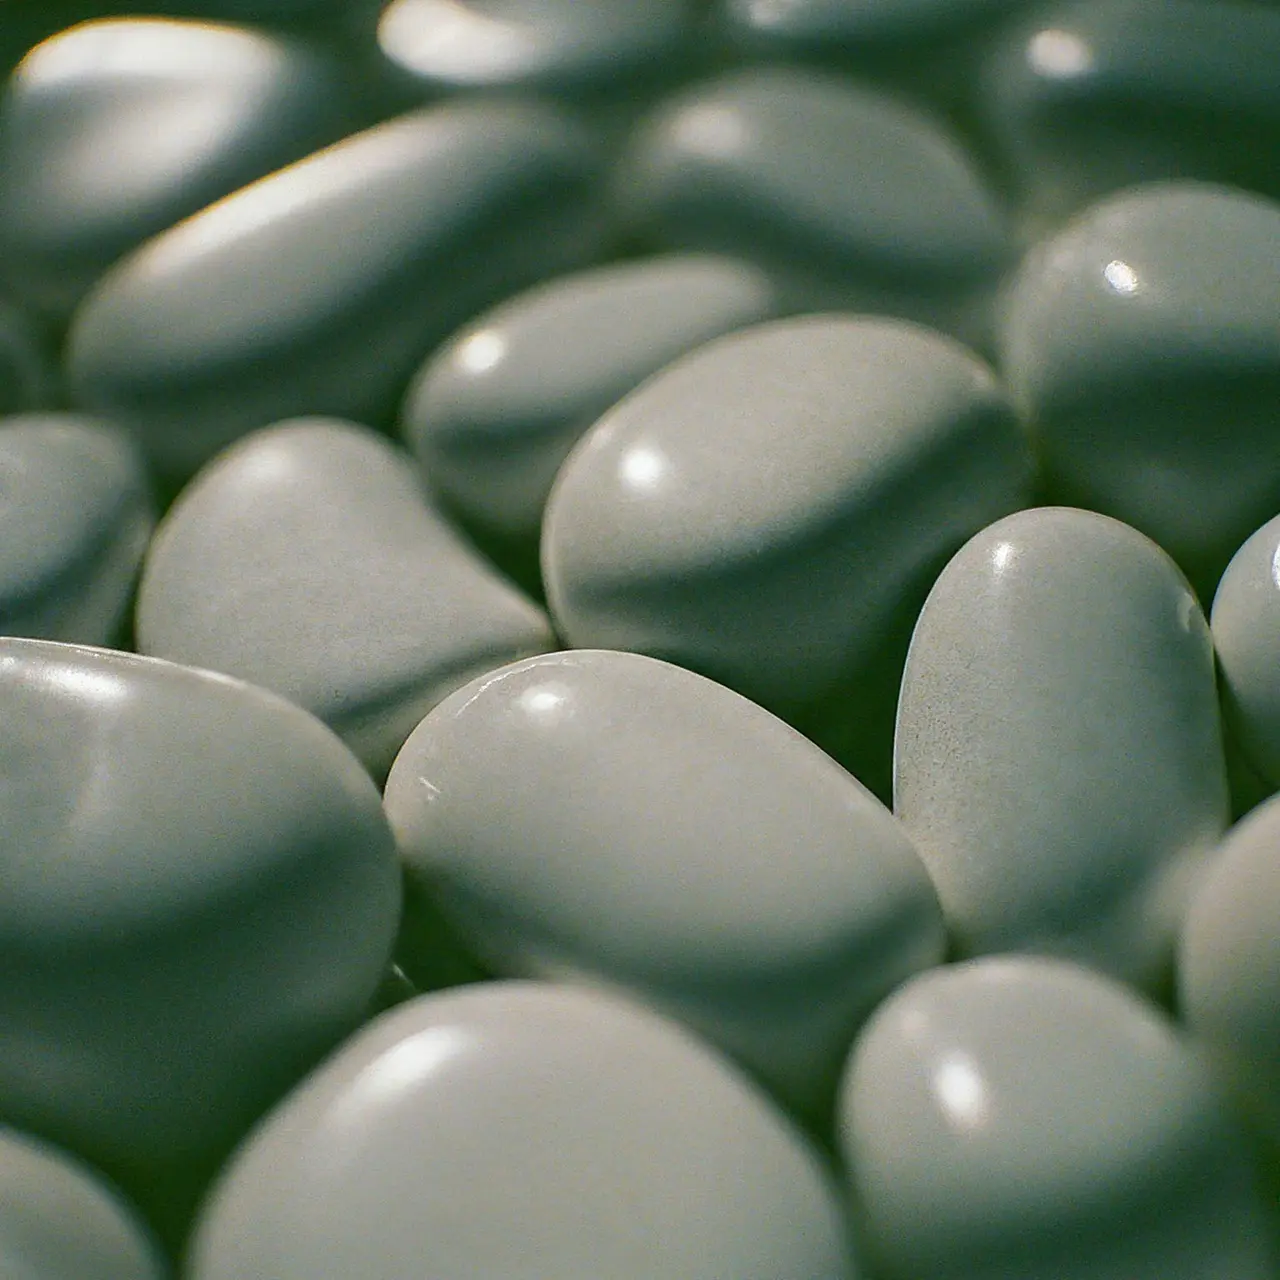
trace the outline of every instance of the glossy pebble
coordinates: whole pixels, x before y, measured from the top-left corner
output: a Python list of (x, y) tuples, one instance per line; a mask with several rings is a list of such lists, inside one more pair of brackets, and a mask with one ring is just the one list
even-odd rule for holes
[(903, 977), (942, 959), (945, 932), (934, 890), (902, 827), (879, 801), (799, 733), (742, 697), (692, 672), (636, 654), (577, 650), (529, 659), (473, 681), (435, 709), (411, 735), (388, 777), (384, 802), (410, 882), (431, 892), (493, 968), (520, 976), (577, 978), (627, 987), (709, 1035), (806, 1112), (829, 1105), (838, 1069), (860, 1019)]
[(260, 32), (218, 24), (149, 18), (111, 18), (77, 25), (38, 45), (13, 74), (0, 101), (0, 273), (14, 294), (54, 314), (65, 316), (110, 264), (151, 236), (224, 195), (338, 136), (345, 124), (342, 88), (337, 71), (312, 53)]
[(470, 519), (501, 534), (536, 543), (546, 500), (561, 463), (588, 426), (623, 395), (676, 357), (727, 331), (768, 319), (774, 310), (773, 292), (764, 274), (747, 264), (708, 255), (676, 254), (597, 268), (542, 284), (479, 317), (430, 358), (409, 390), (402, 427), (422, 466), (425, 479)]
[(547, 106), (473, 101), (425, 109), (387, 121), (263, 178), (150, 241), (110, 272), (77, 312), (66, 357), (72, 386), (79, 403), (127, 422), (139, 431), (159, 469), (184, 476), (241, 433), (287, 417), (317, 412), (367, 421), (385, 421), (425, 352), (478, 310), (532, 280), (581, 260), (591, 249), (581, 196), (592, 158), (587, 138), (574, 124)]
[(640, 124), (616, 175), (615, 196), (620, 217), (635, 233), (663, 247), (708, 249), (754, 258), (775, 272), (797, 310), (837, 307), (901, 315), (968, 333), (983, 330), (985, 296), (1005, 264), (1009, 247), (1003, 213), (959, 145), (926, 118), (893, 100), (826, 73), (762, 66), (735, 71), (682, 91), (662, 104)]
[(1212, 632), (1223, 683), (1224, 709), (1232, 735), (1240, 744), (1250, 764), (1266, 779), (1272, 790), (1280, 786), (1280, 517), (1273, 518), (1250, 536), (1229, 563), (1214, 596), (1211, 618)]
[(1209, 629), (1186, 581), (1163, 551), (1133, 529), (1093, 512), (1046, 507), (1012, 515), (976, 535), (950, 562), (931, 591), (915, 629), (902, 683), (895, 748), (894, 806), (933, 875), (955, 941), (963, 953), (1032, 949), (1067, 953), (1141, 985), (1164, 978), (1191, 879), (1223, 832), (1229, 813)]
[(268, 693), (224, 677), (112, 651), (0, 636), (0, 827), (5, 833), (0, 921), (0, 1023), (0, 1117), (90, 1157), (136, 1192), (164, 1190), (168, 1178), (220, 1151), (359, 1020), (382, 978), (396, 929), (400, 892), (393, 842), (369, 776), (334, 736), (311, 716)]
[(36, 325), (20, 308), (0, 297), (0, 415), (13, 414), (45, 407), (52, 400), (54, 379), (52, 356)]
[(416, 999), (380, 1019), (350, 1041), (276, 1111), (238, 1154), (203, 1215), (193, 1253), (190, 1280), (351, 1280), (466, 1280), (517, 1276), (524, 1280), (854, 1280), (855, 1271), (836, 1195), (815, 1153), (734, 1070), (677, 1027), (625, 1003), (568, 987), (507, 982)]
[(117, 1193), (88, 1167), (48, 1144), (13, 1130), (0, 1127), (0, 1272), (9, 1280), (162, 1280), (167, 1273), (155, 1246), (133, 1209)]
[(1031, 468), (1028, 446), (999, 385), (983, 362), (947, 338), (905, 322), (828, 314), (752, 327), (709, 343), (668, 367), (603, 416), (565, 462), (547, 507), (542, 546), (544, 579), (558, 631), (572, 646), (634, 649), (697, 669), (772, 707), (789, 709), (812, 701), (857, 670), (907, 603), (919, 604), (938, 569), (967, 536), (1026, 501)]
[(252, 434), (214, 461), (184, 490), (158, 530), (146, 560), (135, 619), (141, 652), (230, 674), (275, 691), (327, 722), (374, 773), (383, 775), (409, 732), (435, 703), (471, 677), (509, 660), (555, 647), (544, 613), (496, 573), (425, 502), (409, 456), (366, 429), (340, 421), (304, 418)]
[(1124, 1280), (1156, 1276), (1173, 1280), (1270, 1280), (1274, 1273), (1259, 1201), (1242, 1143), (1194, 1049), (1159, 1012), (1121, 985), (1062, 961), (1002, 956), (935, 970), (904, 985), (877, 1012), (851, 1056), (842, 1097), (841, 1142), (870, 1255), (890, 1280)]
[(1154, 184), (1117, 194), (1093, 207), (1031, 254), (1010, 289), (1001, 335), (1001, 367), (1015, 395), (1034, 420), (1056, 498), (1114, 515), (1147, 533), (1178, 560), (1206, 601), (1232, 553), (1280, 505), (1280, 203), (1207, 184)]
[(154, 512), (140, 456), (128, 436), (108, 424), (74, 415), (48, 413), (0, 417), (0, 633), (90, 644), (107, 644), (118, 638), (127, 616), (139, 567), (154, 523)]

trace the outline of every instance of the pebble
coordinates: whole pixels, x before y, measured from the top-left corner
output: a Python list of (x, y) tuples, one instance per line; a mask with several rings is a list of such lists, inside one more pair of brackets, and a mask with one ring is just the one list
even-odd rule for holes
[(141, 457), (129, 437), (110, 424), (71, 414), (44, 413), (0, 417), (0, 633), (89, 644), (108, 644), (123, 637), (138, 571), (156, 520)]
[(169, 510), (148, 551), (138, 597), (136, 628), (140, 652), (237, 676), (281, 695), (328, 723), (376, 776), (384, 776), (405, 738), (432, 706), (471, 677), (518, 657), (556, 647), (545, 614), (483, 561), (425, 501), (411, 459), (389, 442), (354, 423), (302, 418), (250, 434), (202, 470)]
[(1221, 1276), (1239, 1280), (1271, 1280), (1274, 1265), (1244, 1145), (1195, 1049), (1162, 1014), (1121, 985), (1062, 961), (1008, 955), (937, 969), (904, 985), (882, 1005), (856, 1045), (843, 1085), (841, 1143), (869, 1253), (889, 1275), (945, 1280), (1129, 1280), (1140, 1276), (1184, 1280)]
[(1068, 954), (1143, 986), (1158, 988), (1166, 976), (1191, 881), (1227, 827), (1228, 799), (1209, 629), (1190, 587), (1166, 554), (1135, 530), (1095, 512), (1045, 507), (1008, 516), (971, 539), (937, 579), (916, 625), (902, 683), (895, 747), (894, 807), (933, 876), (956, 945), (963, 954), (1030, 949)]
[(856, 1280), (846, 1229), (829, 1176), (811, 1148), (737, 1072), (673, 1025), (620, 1001), (567, 987), (502, 983), (421, 997), (380, 1018), (349, 1042), (279, 1108), (240, 1151), (204, 1212), (194, 1247), (190, 1280), (351, 1280), (394, 1280), (429, 1275), (435, 1280), (520, 1276), (523, 1280), (779, 1280)]
[(711, 255), (671, 254), (599, 267), (539, 285), (477, 318), (428, 359), (411, 387), (402, 417), (402, 430), (420, 462), (424, 479), (468, 520), (506, 537), (537, 544), (546, 500), (558, 469), (586, 428), (629, 391), (677, 357), (723, 333), (770, 318), (776, 307), (769, 280), (755, 266)]
[(904, 830), (880, 801), (795, 730), (727, 688), (678, 667), (631, 653), (581, 650), (531, 658), (477, 679), (438, 706), (409, 737), (387, 780), (384, 802), (411, 885), (435, 895), (483, 960), (499, 973), (602, 983), (625, 988), (706, 1034), (766, 1080), (775, 1093), (807, 1115), (829, 1110), (839, 1069), (860, 1021), (900, 980), (943, 959), (945, 936), (936, 894)]
[(253, 429), (292, 416), (324, 414), (372, 422), (386, 421), (425, 352), (483, 307), (538, 278), (575, 264), (590, 251), (584, 187), (593, 160), (589, 139), (574, 122), (547, 105), (470, 101), (421, 109), (375, 126), (261, 179), (147, 242), (108, 273), (78, 311), (68, 339), (67, 366), (76, 402), (137, 429), (157, 470), (183, 479), (226, 444)]

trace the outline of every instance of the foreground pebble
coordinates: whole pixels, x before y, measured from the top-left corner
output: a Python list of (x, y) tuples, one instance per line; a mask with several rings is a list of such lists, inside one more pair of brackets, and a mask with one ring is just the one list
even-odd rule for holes
[(715, 1055), (672, 1025), (626, 1004), (571, 987), (499, 983), (413, 1000), (364, 1029), (271, 1115), (234, 1159), (203, 1215), (193, 1250), (191, 1280), (352, 1280), (473, 1280), (477, 1276), (551, 1280), (779, 1280), (852, 1280), (856, 1273), (836, 1195), (817, 1156), (760, 1095)]
[(901, 689), (895, 750), (894, 806), (930, 869), (956, 943), (965, 954), (1028, 948), (1064, 952), (1143, 985), (1164, 980), (1191, 880), (1227, 826), (1228, 796), (1208, 625), (1186, 581), (1162, 550), (1132, 528), (1093, 512), (1046, 507), (1007, 516), (972, 539), (947, 566), (931, 592), (915, 629)]

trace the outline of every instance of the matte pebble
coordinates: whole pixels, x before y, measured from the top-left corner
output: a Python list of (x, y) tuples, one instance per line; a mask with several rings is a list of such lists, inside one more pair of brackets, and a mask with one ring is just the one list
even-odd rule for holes
[(881, 1007), (855, 1047), (843, 1088), (841, 1142), (869, 1252), (889, 1280), (1124, 1280), (1156, 1276), (1173, 1280), (1269, 1280), (1274, 1275), (1258, 1196), (1242, 1143), (1194, 1049), (1157, 1010), (1120, 985), (1061, 961), (1002, 956), (932, 971), (905, 985)]
[(673, 95), (639, 125), (614, 178), (618, 216), (635, 234), (661, 247), (702, 249), (754, 258), (775, 272), (796, 309), (846, 308), (900, 315), (970, 334), (985, 329), (985, 297), (1007, 262), (1009, 245), (1003, 213), (960, 147), (929, 119), (891, 99), (826, 73), (762, 66), (731, 72)]
[(1001, 368), (1036, 429), (1055, 499), (1112, 514), (1147, 533), (1179, 561), (1206, 602), (1230, 557), (1248, 535), (1280, 507), (1280, 203), (1202, 183), (1139, 186), (1102, 201), (1031, 253), (1010, 288), (1001, 335)]
[(36, 47), (13, 73), (0, 103), (0, 273), (15, 296), (60, 317), (66, 316), (110, 264), (145, 240), (220, 197), (338, 136), (347, 124), (343, 91), (336, 69), (304, 49), (261, 32), (218, 24), (149, 18), (110, 18), (76, 25)]
[(544, 275), (578, 263), (591, 252), (591, 229), (582, 204), (593, 151), (578, 126), (551, 108), (529, 104), (471, 101), (423, 109), (383, 123), (259, 180), (150, 241), (111, 270), (77, 312), (66, 359), (73, 391), (80, 405), (123, 420), (139, 431), (160, 471), (185, 476), (240, 434), (287, 417), (316, 412), (374, 422), (387, 420), (424, 353), (481, 308)]
[(1211, 626), (1223, 684), (1224, 710), (1231, 731), (1249, 762), (1274, 789), (1280, 786), (1280, 517), (1275, 517), (1250, 536), (1229, 563), (1213, 599)]
[(154, 523), (154, 512), (140, 456), (129, 437), (110, 424), (74, 415), (49, 413), (0, 417), (0, 633), (90, 644), (108, 644), (118, 638), (129, 613), (136, 578)]
[(669, 366), (602, 417), (565, 462), (547, 507), (542, 546), (543, 575), (558, 631), (572, 646), (632, 649), (695, 668), (772, 707), (789, 709), (810, 702), (858, 669), (906, 603), (921, 603), (934, 574), (968, 535), (1026, 501), (1031, 469), (1029, 448), (1000, 386), (984, 363), (949, 339), (902, 321), (830, 315), (773, 322), (720, 338)]
[(699, 1029), (754, 1070), (792, 1104), (811, 1114), (829, 1108), (840, 1064), (862, 1018), (902, 978), (942, 959), (946, 935), (934, 890), (905, 832), (881, 802), (796, 731), (733, 692), (688, 671), (635, 654), (582, 650), (532, 658), (473, 681), (435, 709), (411, 735), (388, 777), (384, 802), (411, 885), (433, 895), (494, 970), (518, 976), (576, 978), (628, 988)]
[(237, 1156), (203, 1215), (193, 1253), (191, 1280), (352, 1280), (472, 1280), (479, 1276), (547, 1280), (852, 1280), (856, 1275), (836, 1194), (813, 1151), (736, 1072), (678, 1028), (629, 1005), (568, 987), (520, 983), (489, 985), (417, 999), (386, 1015), (349, 1042), (275, 1112)]
[(9, 1280), (161, 1280), (167, 1274), (155, 1246), (133, 1209), (91, 1169), (50, 1145), (13, 1130), (0, 1128), (0, 1272)]
[(157, 1190), (239, 1137), (259, 1112), (357, 1024), (379, 985), (394, 940), (400, 897), (399, 871), (376, 789), (355, 759), (320, 722), (275, 696), (236, 681), (136, 655), (0, 636), (0, 828), (7, 832), (0, 861), (5, 889), (0, 898), (0, 1024), (0, 1118), (63, 1144), (96, 1162), (136, 1193)]
[(327, 722), (376, 775), (383, 775), (406, 736), (435, 703), (473, 676), (516, 658), (555, 647), (547, 616), (480, 558), (424, 500), (412, 460), (381, 437), (352, 423), (304, 418), (254, 433), (215, 460), (185, 489), (162, 522), (146, 559), (135, 618), (141, 652), (222, 671), (275, 691)]
[(676, 254), (605, 266), (560, 278), (521, 294), (473, 321), (430, 358), (411, 387), (403, 417), (403, 430), (422, 466), (424, 478), (469, 518), (501, 534), (536, 543), (550, 486), (564, 458), (589, 425), (623, 395), (676, 357), (727, 331), (768, 319), (776, 307), (767, 277), (747, 264), (708, 255)]
[(1191, 881), (1228, 821), (1228, 797), (1208, 626), (1189, 586), (1165, 553), (1134, 529), (1092, 512), (1046, 507), (1010, 516), (976, 535), (950, 562), (931, 591), (915, 629), (902, 683), (895, 748), (894, 806), (931, 872), (956, 943), (964, 953), (1033, 949), (1070, 954), (1141, 985), (1164, 979)]

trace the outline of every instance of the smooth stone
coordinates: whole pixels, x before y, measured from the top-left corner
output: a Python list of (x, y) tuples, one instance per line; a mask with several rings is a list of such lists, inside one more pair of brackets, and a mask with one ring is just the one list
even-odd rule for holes
[(351, 126), (338, 70), (313, 52), (259, 31), (217, 24), (153, 18), (108, 18), (77, 25), (38, 45), (12, 74), (0, 102), (0, 274), (16, 298), (65, 318), (109, 266), (150, 237), (240, 187), (334, 139)]
[(402, 417), (402, 430), (419, 460), (425, 480), (467, 518), (504, 536), (537, 543), (548, 493), (564, 458), (588, 427), (626, 393), (679, 356), (721, 334), (771, 317), (776, 305), (768, 279), (754, 266), (708, 255), (674, 254), (599, 267), (541, 284), (475, 319), (428, 360), (411, 386)]
[(209, 464), (184, 491), (161, 523), (146, 558), (135, 614), (139, 651), (239, 677), (287, 698), (329, 724), (375, 775), (383, 776), (403, 741), (432, 706), (474, 676), (514, 659), (556, 646), (545, 613), (502, 578), (425, 502), (412, 460), (388, 441), (352, 423), (305, 418), (253, 433)]
[(902, 321), (831, 314), (772, 322), (717, 339), (670, 365), (601, 417), (565, 462), (548, 504), (542, 540), (543, 575), (557, 630), (571, 646), (636, 650), (694, 668), (781, 712), (803, 707), (857, 671), (907, 604), (918, 606), (947, 557), (971, 534), (1029, 499), (1030, 449), (1000, 385), (980, 359), (948, 338)]
[(1228, 822), (1228, 796), (1208, 625), (1189, 586), (1169, 557), (1140, 533), (1104, 515), (1065, 508), (1041, 508), (1010, 515), (971, 539), (939, 576), (917, 621), (902, 683), (895, 745), (894, 806), (932, 874), (955, 943), (962, 954), (1025, 949), (1066, 954), (1143, 986), (1157, 987), (1165, 979), (1190, 884)]
[(1231, 559), (1213, 597), (1211, 628), (1222, 679), (1224, 712), (1233, 736), (1239, 743), (1249, 764), (1265, 779), (1271, 790), (1280, 787), (1280, 517), (1273, 518), (1250, 536)]
[(166, 1194), (168, 1184), (222, 1156), (265, 1108), (359, 1022), (379, 986), (396, 932), (401, 878), (376, 789), (365, 771), (325, 726), (292, 704), (236, 680), (132, 654), (0, 636), (0, 825), (6, 831), (0, 904), (0, 1025), (0, 1117), (92, 1159), (139, 1198)]
[(24, 311), (4, 298), (0, 298), (0, 416), (44, 408), (52, 402), (54, 395), (53, 359), (47, 343), (37, 326)]
[(1280, 195), (1280, 183), (1273, 157), (1280, 144), (1280, 13), (1273, 6), (1217, 0), (1088, 0), (1043, 7), (994, 43), (977, 77), (979, 110), (998, 161), (1017, 190), (1028, 237), (1036, 238), (1056, 221), (1105, 194), (1141, 182), (1180, 178), (1210, 179)]
[(163, 1280), (167, 1273), (154, 1242), (131, 1206), (92, 1169), (35, 1137), (0, 1127), (0, 1272), (9, 1280)]
[(129, 437), (109, 424), (69, 414), (45, 413), (0, 417), (0, 633), (89, 644), (107, 644), (119, 638), (128, 613), (138, 572), (156, 517), (141, 458)]
[(1118, 194), (1093, 207), (1030, 254), (1010, 289), (1001, 330), (1001, 367), (1017, 400), (1034, 422), (1054, 499), (1112, 514), (1148, 534), (1178, 560), (1206, 602), (1231, 556), (1248, 535), (1280, 508), (1280, 227), (1280, 203), (1206, 184), (1154, 184)]
[(945, 932), (933, 885), (900, 825), (881, 802), (801, 734), (746, 699), (692, 672), (636, 654), (586, 650), (535, 657), (484, 676), (459, 690), (427, 716), (406, 742), (388, 778), (383, 802), (411, 885), (432, 895), (491, 969), (516, 976), (569, 979), (624, 988), (700, 1031), (757, 1073), (782, 1099), (805, 1115), (829, 1113), (839, 1069), (860, 1021), (904, 977), (943, 960)]
[(1269, 1280), (1275, 1273), (1259, 1198), (1242, 1141), (1195, 1049), (1159, 1011), (1119, 984), (1065, 962), (1031, 957), (997, 957), (934, 970), (902, 986), (875, 1014), (850, 1059), (842, 1095), (841, 1145), (868, 1251), (889, 1280), (1123, 1280), (1158, 1276), (1165, 1280)]
[(852, 1280), (856, 1275), (837, 1194), (815, 1152), (734, 1069), (679, 1028), (627, 1003), (566, 986), (503, 982), (417, 999), (384, 1016), (351, 1040), (276, 1111), (237, 1155), (204, 1212), (192, 1251), (191, 1280), (352, 1280), (459, 1280), (519, 1276), (523, 1280)]
[(1011, 253), (1004, 215), (961, 146), (926, 116), (888, 97), (831, 74), (774, 66), (741, 69), (681, 91), (662, 103), (639, 124), (614, 176), (614, 201), (620, 223), (635, 235), (660, 247), (710, 250), (758, 260), (778, 277), (790, 310), (850, 309), (900, 315), (973, 337), (985, 336), (989, 296)]
[(392, 65), (432, 91), (527, 89), (569, 91), (586, 87), (613, 87), (679, 58), (693, 27), (690, 0), (524, 0), (390, 0), (378, 21), (378, 44)]
[(255, 182), (145, 244), (110, 271), (77, 313), (69, 338), (66, 364), (78, 403), (128, 423), (140, 433), (159, 470), (187, 476), (219, 449), (254, 428), (303, 414), (326, 414), (372, 422), (387, 421), (424, 353), (482, 308), (539, 278), (578, 263), (592, 251), (585, 188), (593, 157), (588, 137), (554, 108), (531, 103), (468, 101), (423, 109), (385, 122)]

